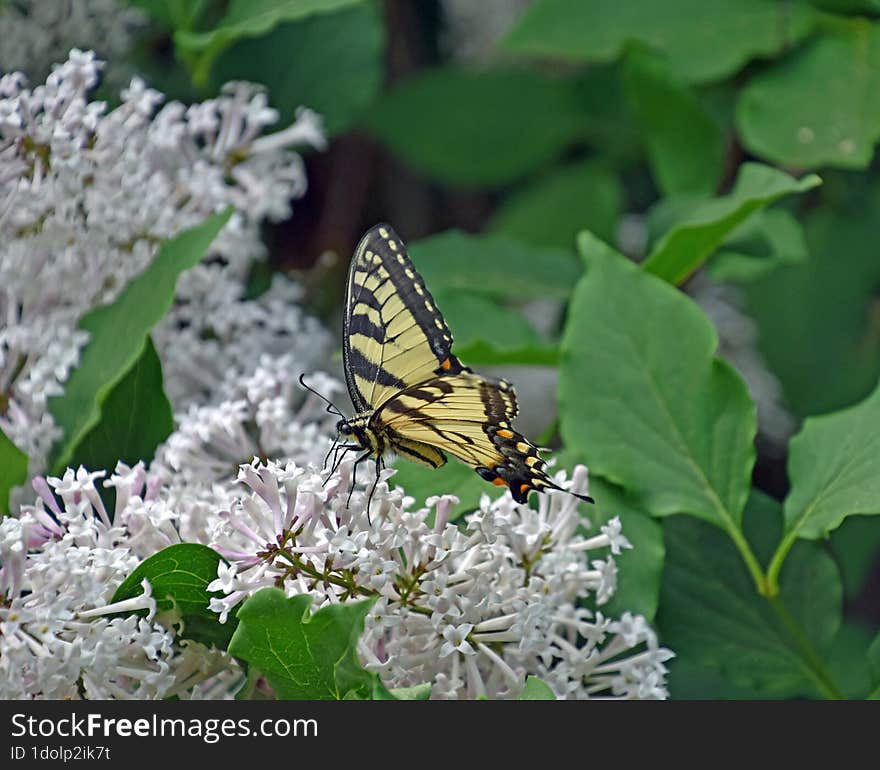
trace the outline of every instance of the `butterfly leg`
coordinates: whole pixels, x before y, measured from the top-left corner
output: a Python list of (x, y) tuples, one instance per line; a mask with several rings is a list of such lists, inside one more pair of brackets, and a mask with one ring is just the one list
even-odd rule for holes
[(366, 509), (369, 524), (371, 524), (370, 513), (371, 501), (379, 480), (381, 472), (385, 467), (384, 457), (380, 456), (376, 461), (376, 475), (367, 500)]
[(372, 455), (372, 450), (368, 450), (361, 455), (355, 460), (352, 471), (352, 477), (350, 489), (346, 504), (347, 509), (348, 508), (354, 487), (356, 484), (356, 477), (358, 465), (364, 460), (368, 458)]

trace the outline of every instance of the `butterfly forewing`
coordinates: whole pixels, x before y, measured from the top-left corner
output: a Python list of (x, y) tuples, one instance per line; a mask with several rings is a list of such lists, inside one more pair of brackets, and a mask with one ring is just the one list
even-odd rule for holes
[(388, 225), (379, 225), (370, 230), (360, 241), (352, 260), (347, 284), (343, 350), (347, 385), (355, 407), (360, 413), (374, 408), (405, 388), (433, 377), (437, 371), (458, 371), (462, 367), (451, 353), (452, 338), (448, 328), (406, 252), (404, 244)]

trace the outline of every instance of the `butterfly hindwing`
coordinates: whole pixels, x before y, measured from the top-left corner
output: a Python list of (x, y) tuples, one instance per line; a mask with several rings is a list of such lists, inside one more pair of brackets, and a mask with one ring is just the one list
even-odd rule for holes
[(360, 412), (375, 408), (393, 395), (412, 385), (429, 379), (439, 372), (458, 372), (464, 368), (451, 353), (452, 336), (432, 297), (414, 267), (401, 240), (388, 225), (378, 225), (365, 234), (358, 245), (352, 260), (347, 283), (343, 351), (347, 385), (355, 407)]
[(415, 442), (421, 447), (433, 447), (453, 455), (476, 470), (481, 477), (495, 484), (509, 487), (515, 500), (523, 503), (531, 490), (558, 489), (545, 472), (546, 463), (539, 457), (537, 448), (521, 434), (512, 428), (510, 422), (518, 412), (514, 391), (508, 383), (482, 377), (471, 372), (464, 371), (454, 375), (442, 375), (403, 391), (386, 401), (376, 412), (375, 422), (386, 430), (392, 447), (404, 456), (410, 456), (405, 449), (401, 451), (402, 442)]

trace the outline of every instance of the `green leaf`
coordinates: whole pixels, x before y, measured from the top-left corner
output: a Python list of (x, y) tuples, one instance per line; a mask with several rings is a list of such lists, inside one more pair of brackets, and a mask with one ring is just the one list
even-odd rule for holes
[(11, 489), (24, 483), (27, 479), (28, 459), (27, 455), (23, 452), (0, 430), (0, 517), (9, 513), (9, 497)]
[(506, 197), (496, 209), (488, 226), (489, 231), (503, 234), (533, 245), (573, 250), (578, 232), (585, 228), (608, 240), (613, 239), (622, 204), (623, 190), (616, 174), (600, 161), (588, 160), (564, 165), (524, 185)]
[[(595, 474), (590, 478), (589, 487), (590, 494), (596, 501), (595, 506), (583, 506), (582, 511), (593, 526), (590, 531), (597, 534), (600, 527), (616, 516), (620, 518), (623, 533), (633, 546), (614, 557), (619, 569), (616, 591), (610, 600), (600, 608), (606, 616), (617, 617), (628, 611), (642, 615), (651, 621), (657, 612), (665, 553), (662, 527), (633, 501), (627, 498), (621, 490)], [(560, 466), (570, 467), (569, 463), (560, 459)]]
[(868, 697), (874, 700), (880, 699), (880, 633), (878, 633), (871, 644), (868, 650), (867, 659), (871, 675), (874, 688)]
[(642, 270), (584, 232), (578, 242), (589, 269), (575, 289), (562, 342), (559, 390), (561, 432), (566, 445), (582, 455), (593, 474), (603, 476), (635, 496), (646, 511), (655, 516), (687, 512), (735, 533), (748, 493), (755, 452), (753, 442), (756, 429), (755, 408), (741, 379), (727, 364), (713, 357), (718, 343), (712, 325), (690, 298)]
[(532, 325), (518, 312), (498, 304), (483, 296), (448, 289), (433, 292), (437, 307), (442, 309), (445, 318), (454, 336), (456, 353), (462, 360), (472, 364), (497, 364), (506, 363), (555, 365), (558, 357), (556, 347), (542, 339)]
[(848, 699), (865, 699), (871, 689), (872, 675), (867, 653), (874, 638), (870, 630), (858, 624), (844, 622), (835, 638), (829, 654), (829, 671)]
[(567, 299), (582, 270), (576, 258), (560, 249), (530, 245), (505, 235), (470, 235), (457, 230), (450, 230), (409, 244), (410, 256), (433, 294), (446, 290), (465, 291), (520, 301), (544, 297)]
[[(248, 80), (265, 84), (271, 97), (272, 104), (278, 108), (282, 126), (293, 122), (297, 107), (306, 106), (321, 114), (328, 135), (334, 135), (348, 128), (378, 93), (383, 77), (384, 28), (374, 3), (362, 3), (333, 12), (312, 15), (299, 21), (281, 24), (262, 37), (240, 39), (215, 62), (211, 79), (216, 91), (223, 83), (233, 80)], [(295, 51), (295, 59), (287, 66), (278, 66), (278, 62), (285, 60)]]
[(368, 131), (415, 169), (436, 180), (457, 185), (504, 185), (551, 162), (579, 137), (587, 120), (578, 101), (574, 82), (527, 71), (492, 71), (473, 73), (447, 68), (434, 70), (408, 78), (377, 102), (365, 120)]
[(131, 466), (141, 460), (148, 462), (153, 458), (156, 447), (170, 435), (174, 426), (172, 408), (163, 390), (161, 364), (149, 335), (141, 356), (107, 395), (102, 405), (100, 421), (72, 449), (72, 466), (82, 465), (92, 470), (104, 469), (112, 471), (119, 460)]
[(150, 266), (139, 276), (132, 280), (113, 304), (97, 308), (81, 318), (79, 326), (90, 334), (90, 341), (82, 352), (79, 364), (66, 383), (64, 395), (49, 399), (49, 408), (57, 424), (63, 431), (63, 437), (53, 450), (52, 473), (59, 475), (68, 466), (75, 448), (100, 421), (103, 407), (107, 397), (142, 355), (150, 329), (170, 310), (179, 273), (198, 263), (229, 217), (229, 212), (210, 218), (200, 225), (182, 233), (164, 244)]
[(480, 496), (485, 493), (494, 498), (501, 495), (502, 491), (479, 477), (473, 469), (454, 459), (450, 459), (447, 464), (437, 469), (426, 467), (398, 458), (394, 465), (398, 472), (388, 481), (391, 486), (400, 486), (415, 499), (417, 505), (422, 506), (428, 497), (441, 494), (455, 494), (461, 501), (452, 507), (449, 517), (450, 521), (455, 521), (463, 515), (479, 507)]
[(666, 55), (674, 73), (688, 82), (703, 82), (722, 79), (736, 72), (752, 58), (775, 56), (809, 33), (818, 15), (811, 7), (803, 3), (779, 3), (774, 0), (674, 0), (638, 3), (609, 0), (537, 0), (528, 9), (507, 36), (504, 44), (507, 49), (518, 53), (581, 62), (606, 62), (618, 58), (629, 43), (637, 41)]
[(388, 691), (395, 700), (429, 700), (433, 686), (429, 683), (423, 683), (412, 687), (393, 688)]
[(149, 580), (159, 613), (170, 612), (183, 621), (181, 636), (225, 649), (237, 623), (234, 616), (221, 625), (218, 615), (209, 609), (210, 598), (223, 596), (221, 592), (209, 592), (207, 586), (217, 578), (218, 566), (223, 559), (218, 553), (203, 545), (191, 543), (183, 543), (170, 546), (143, 561), (123, 582), (116, 590), (111, 600), (112, 604), (143, 594), (141, 583), (143, 579)]
[(880, 513), (880, 386), (870, 397), (854, 407), (824, 416), (807, 418), (800, 433), (789, 442), (788, 472), (792, 488), (784, 503), (786, 532), (803, 538), (816, 539), (825, 537), (849, 515)]
[(757, 211), (731, 232), (707, 266), (708, 273), (715, 281), (744, 283), (754, 281), (768, 274), (779, 266), (803, 262), (809, 257), (803, 229), (797, 219), (782, 207)]
[[(835, 563), (816, 545), (800, 541), (783, 568), (780, 597), (776, 606), (759, 596), (737, 550), (721, 532), (689, 517), (677, 516), (665, 520), (666, 558), (658, 623), (664, 643), (676, 652), (678, 660), (717, 670), (738, 686), (762, 691), (767, 696), (780, 697), (828, 694), (828, 671), (812, 664), (803, 644), (809, 644), (820, 656), (828, 654), (841, 622), (841, 586)], [(772, 538), (779, 516), (778, 503), (773, 521), (764, 517), (752, 523)]]
[(519, 697), (519, 700), (558, 700), (550, 687), (538, 677), (530, 675), (526, 679), (525, 685)]
[(845, 595), (848, 600), (856, 599), (865, 589), (874, 566), (880, 559), (880, 517), (872, 516), (850, 516), (831, 535), (831, 549), (841, 572)]
[(865, 19), (838, 20), (821, 35), (773, 67), (754, 77), (742, 90), (736, 112), (736, 123), (746, 147), (757, 155), (776, 163), (807, 169), (829, 165), (844, 168), (866, 168), (874, 155), (874, 146), (880, 135), (880, 26)]
[(642, 51), (633, 51), (626, 59), (624, 71), (628, 99), (641, 129), (654, 179), (664, 195), (688, 194), (709, 195), (714, 193), (722, 177), (724, 157), (724, 145), (720, 127), (693, 93), (670, 73), (667, 63), (661, 58)]
[(263, 672), (278, 699), (342, 700), (352, 692), (366, 696), (374, 691), (373, 684), (377, 677), (363, 669), (357, 659), (356, 643), (363, 632), (365, 617), (374, 602), (370, 600), (331, 605), (310, 614), (313, 596), (301, 594), (287, 599), (280, 589), (266, 588), (251, 596), (238, 610), (239, 624), (229, 646), (229, 653)]
[(215, 29), (205, 32), (193, 32), (178, 29), (175, 35), (175, 44), (189, 55), (199, 54), (192, 78), (198, 83), (206, 83), (212, 65), (217, 56), (236, 40), (251, 37), (261, 37), (282, 23), (299, 20), (314, 14), (330, 12), (363, 0), (232, 0), (224, 17)]
[(734, 188), (729, 195), (707, 201), (696, 207), (689, 216), (666, 233), (654, 247), (644, 265), (644, 270), (675, 284), (680, 283), (700, 267), (725, 238), (754, 212), (788, 194), (804, 192), (820, 184), (820, 179), (812, 174), (798, 180), (774, 168), (753, 163), (744, 163), (740, 168)]
[(875, 246), (877, 218), (880, 214), (880, 197), (873, 189), (839, 213), (823, 205), (805, 222), (810, 258), (802, 264), (783, 266), (745, 288), (748, 312), (758, 322), (760, 351), (783, 387), (786, 403), (796, 415), (803, 416), (840, 409), (866, 397), (874, 388), (880, 376), (880, 339), (875, 291), (880, 282), (880, 265)]

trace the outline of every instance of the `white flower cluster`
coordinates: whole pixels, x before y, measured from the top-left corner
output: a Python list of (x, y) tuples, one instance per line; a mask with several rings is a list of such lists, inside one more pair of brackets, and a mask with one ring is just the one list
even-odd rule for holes
[[(106, 605), (115, 589), (139, 561), (179, 541), (209, 544), (228, 559), (209, 590), (223, 592), (213, 607), (224, 619), (247, 597), (266, 585), (282, 585), (289, 594), (310, 593), (316, 607), (351, 599), (377, 597), (358, 648), (363, 663), (392, 687), (430, 682), (437, 698), (516, 697), (530, 673), (545, 679), (560, 697), (665, 697), (665, 650), (643, 618), (628, 615), (613, 621), (584, 602), (601, 606), (615, 590), (617, 570), (613, 556), (628, 545), (616, 519), (589, 537), (574, 497), (558, 492), (540, 496), (537, 509), (515, 503), (508, 494), (491, 503), (487, 496), (462, 528), (449, 523), (450, 495), (429, 499), (428, 507), (413, 509), (413, 500), (387, 484), (392, 471), (383, 471), (367, 513), (370, 473), (354, 486), (350, 501), (351, 458), (331, 475), (320, 471), (329, 442), (332, 419), (314, 396), (304, 400), (285, 360), (277, 367), (270, 359), (241, 384), (236, 399), (217, 406), (192, 406), (149, 470), (121, 465), (104, 485), (115, 489), (116, 506), (111, 520), (94, 485), (100, 474), (69, 470), (62, 479), (33, 480), (39, 499), (0, 529), (0, 658), (18, 671), (6, 684), (9, 697), (183, 697), (232, 697), (242, 681), (240, 670), (224, 653), (181, 643), (155, 617), (155, 605), (148, 594), (120, 605)], [(586, 469), (578, 467), (570, 483), (572, 491), (586, 492)], [(147, 608), (146, 618), (108, 619), (108, 614)], [(99, 655), (104, 633), (114, 637), (113, 660)], [(340, 386), (323, 376), (311, 384), (328, 392)]]
[[(560, 697), (665, 698), (665, 662), (670, 656), (643, 618), (626, 615), (616, 622), (580, 605), (586, 599), (603, 604), (615, 590), (617, 569), (612, 555), (629, 546), (616, 518), (590, 538), (578, 533), (588, 522), (579, 515), (576, 498), (558, 491), (541, 496), (537, 510), (514, 502), (509, 492), (491, 503), (487, 495), (462, 529), (447, 521), (454, 496), (429, 497), (428, 507), (412, 510), (413, 499), (387, 485), (392, 470), (383, 471), (367, 512), (368, 489), (358, 487), (348, 502), (351, 462), (329, 477), (290, 461), (284, 465), (256, 460), (240, 469), (239, 479), (251, 490), (226, 511), (214, 547), (230, 561), (210, 588), (227, 594), (213, 603), (223, 617), (251, 593), (267, 586), (283, 586), (289, 595), (308, 593), (316, 598), (315, 607), (359, 597), (377, 597), (358, 648), (363, 662), (391, 688), (430, 682), (434, 698), (506, 698), (519, 696), (529, 673), (542, 677)], [(571, 490), (586, 493), (586, 468), (578, 466), (570, 483)], [(598, 549), (606, 558), (587, 559)], [(562, 473), (555, 480), (567, 486)]]
[(147, 16), (142, 10), (116, 0), (7, 0), (0, 8), (0, 71), (7, 72), (22, 71), (35, 80), (42, 80), (50, 73), (52, 64), (66, 57), (71, 48), (93, 49), (106, 59), (122, 59), (134, 44), (135, 34), (147, 24)]
[(30, 457), (32, 474), (40, 471), (57, 433), (46, 407), (48, 397), (59, 394), (88, 337), (76, 325), (84, 312), (113, 300), (130, 280), (150, 263), (162, 242), (230, 205), (236, 212), (216, 240), (206, 262), (181, 276), (176, 309), (154, 334), (176, 407), (208, 399), (215, 388), (221, 398), (229, 380), (254, 370), (263, 349), (242, 341), (267, 334), (276, 352), (284, 344), (307, 367), (323, 356), (322, 337), (292, 302), (298, 290), (280, 277), (268, 295), (248, 300), (243, 286), (253, 261), (265, 255), (258, 231), (261, 221), (288, 218), (291, 200), (304, 194), (306, 183), (301, 157), (288, 146), (324, 146), (319, 117), (303, 109), (294, 124), (275, 134), (261, 135), (279, 117), (261, 90), (247, 83), (229, 83), (219, 97), (187, 107), (174, 101), (163, 106), (164, 97), (135, 78), (122, 93), (122, 104), (110, 112), (104, 102), (88, 101), (103, 65), (92, 53), (73, 50), (65, 63), (55, 67), (44, 84), (30, 89), (19, 72), (0, 77), (0, 319), (0, 429)]

